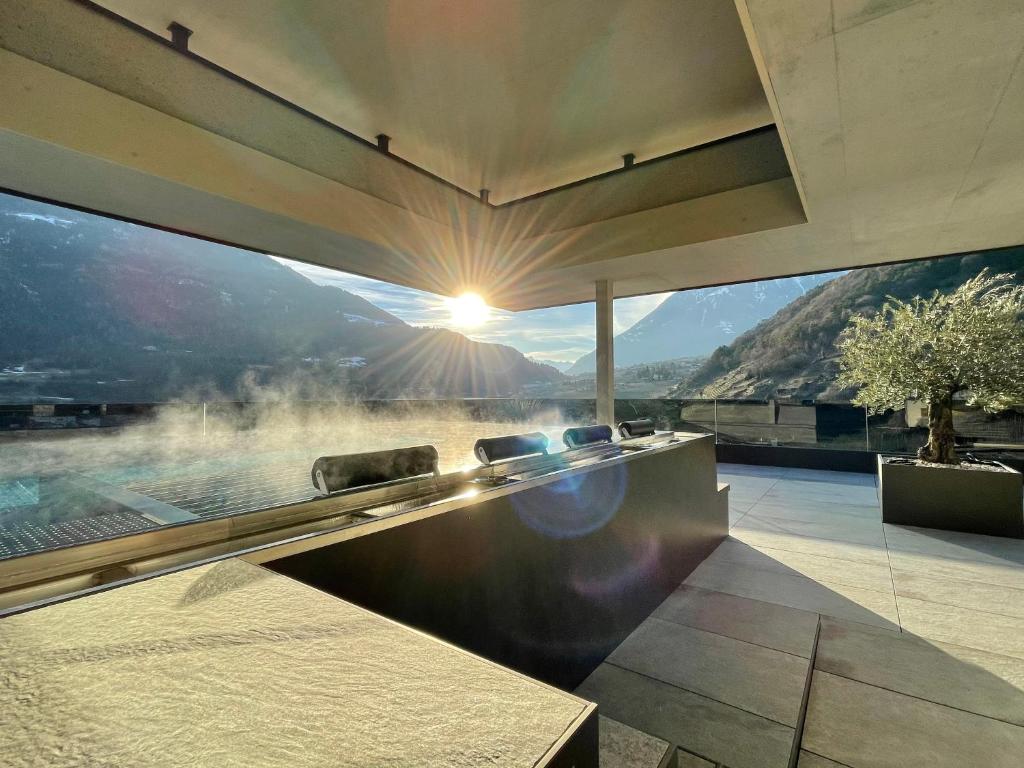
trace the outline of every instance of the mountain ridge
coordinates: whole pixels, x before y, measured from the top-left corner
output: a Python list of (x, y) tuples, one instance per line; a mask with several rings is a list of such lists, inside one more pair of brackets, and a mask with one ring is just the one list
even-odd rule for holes
[[(798, 296), (820, 284), (834, 278), (837, 272), (680, 291), (672, 294), (649, 313), (615, 338), (615, 367), (626, 367), (686, 357), (690, 358), (710, 355), (716, 349), (773, 314)], [(592, 372), (596, 369), (596, 351), (591, 351), (577, 360), (566, 372), (572, 376)]]
[(340, 287), (319, 285), (269, 256), (0, 194), (0, 400), (25, 402), (35, 399), (107, 402), (160, 401), (184, 396), (245, 397), (271, 386), (296, 387), (308, 396), (342, 394), (353, 397), (421, 397), (508, 396), (529, 384), (559, 379), (556, 369), (531, 361), (512, 347), (476, 342), (449, 330), (415, 327)]
[(936, 290), (946, 294), (987, 267), (992, 273), (1013, 273), (1017, 281), (1024, 281), (1024, 247), (1014, 247), (992, 252), (943, 257), (853, 270), (819, 286), (781, 309), (774, 315), (715, 351), (697, 371), (677, 385), (670, 393), (672, 397), (848, 400), (855, 393), (835, 385), (839, 367), (839, 354), (836, 343), (853, 315), (876, 313), (889, 296), (902, 300), (931, 295)]

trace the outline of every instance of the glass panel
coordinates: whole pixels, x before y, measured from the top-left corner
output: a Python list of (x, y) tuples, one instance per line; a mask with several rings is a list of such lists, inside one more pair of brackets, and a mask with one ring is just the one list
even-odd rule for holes
[(0, 436), (0, 559), (148, 530), (163, 526), (233, 515), (309, 500), (317, 496), (309, 471), (316, 457), (432, 443), (438, 449), (442, 473), (477, 466), (472, 447), (478, 438), (527, 431), (543, 431), (549, 438), (551, 451), (563, 450), (561, 435), (566, 426), (592, 421), (593, 401), (548, 402), (513, 400), (492, 400), (469, 403), (454, 401), (266, 403), (219, 402), (70, 411), (45, 408), (41, 417), (8, 407), (0, 415), (17, 430)]
[(477, 465), (472, 450), (476, 438), (542, 429), (559, 451), (564, 427), (593, 420), (593, 385), (567, 385), (565, 403), (522, 400), (544, 382), (572, 382), (513, 348), (475, 341), (534, 338), (530, 351), (546, 361), (560, 354), (559, 336), (536, 331), (556, 327), (578, 354), (593, 344), (593, 305), (513, 316), (475, 304), (455, 306), (441, 297), (0, 193), (0, 559), (167, 526), (235, 515), (314, 498), (310, 469), (316, 457), (429, 443), (438, 448), (442, 472)]
[(866, 445), (864, 410), (846, 403), (807, 403), (764, 400), (716, 400), (712, 401), (690, 401), (683, 409), (685, 414), (706, 428), (717, 432), (718, 442), (773, 446), (786, 446), (831, 449), (864, 450)]
[[(476, 438), (541, 429), (558, 451), (565, 426), (594, 423), (593, 304), (514, 314), (450, 300), (337, 272), (0, 194), (0, 558), (308, 500), (316, 494), (308, 473), (315, 457), (428, 443), (438, 447), (442, 472), (473, 466)], [(854, 314), (875, 312), (889, 294), (905, 298), (953, 288), (983, 269), (1024, 275), (1024, 250), (1011, 248), (981, 254), (625, 299), (616, 302), (616, 420), (651, 418), (659, 429), (715, 434), (718, 442), (910, 453), (925, 440), (920, 405), (869, 417), (837, 385), (837, 338)], [(964, 449), (1018, 462), (1024, 434), (1024, 406), (994, 416), (958, 405), (954, 424)]]
[[(981, 458), (996, 459), (1017, 467), (1024, 463), (1024, 405), (1019, 405), (998, 413), (989, 413), (961, 402), (954, 406), (953, 413), (957, 444), (961, 453), (969, 452)], [(887, 453), (912, 455), (927, 441), (928, 412), (925, 404), (911, 401), (905, 409), (871, 416), (869, 420), (871, 450)]]

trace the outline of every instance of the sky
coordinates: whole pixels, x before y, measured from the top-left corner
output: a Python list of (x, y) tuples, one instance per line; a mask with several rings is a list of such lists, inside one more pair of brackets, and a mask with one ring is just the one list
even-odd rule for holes
[[(365, 299), (412, 325), (450, 328), (476, 341), (506, 344), (537, 360), (570, 363), (591, 351), (595, 345), (595, 307), (592, 303), (521, 312), (491, 310), (488, 320), (477, 327), (465, 327), (453, 322), (452, 311), (443, 296), (274, 256), (270, 257), (319, 284), (340, 287)], [(649, 296), (615, 300), (613, 313), (616, 333), (622, 332), (644, 317), (671, 294), (663, 293)], [(17, 197), (0, 194), (0, 202), (28, 208), (11, 214), (62, 226), (70, 225), (71, 221), (60, 218), (65, 209), (54, 205), (27, 201)], [(164, 236), (178, 239), (178, 234)]]
[[(487, 321), (475, 328), (460, 327), (453, 322), (450, 308), (442, 296), (318, 266), (278, 258), (277, 260), (319, 284), (340, 287), (365, 299), (412, 325), (450, 328), (477, 341), (506, 344), (537, 360), (572, 362), (593, 349), (595, 345), (595, 305), (591, 303), (519, 312), (492, 310)], [(616, 334), (621, 333), (648, 314), (671, 294), (662, 293), (647, 296), (615, 300), (613, 313)]]

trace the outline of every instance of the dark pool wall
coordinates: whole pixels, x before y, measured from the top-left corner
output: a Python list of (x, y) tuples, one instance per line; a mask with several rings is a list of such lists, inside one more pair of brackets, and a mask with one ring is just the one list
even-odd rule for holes
[(395, 528), (268, 563), (268, 567), (440, 637), (486, 657), (563, 688), (573, 689), (727, 536), (727, 500), (717, 492), (714, 446), (711, 438), (699, 438), (664, 451), (639, 454), (630, 460), (605, 462), (576, 475)]

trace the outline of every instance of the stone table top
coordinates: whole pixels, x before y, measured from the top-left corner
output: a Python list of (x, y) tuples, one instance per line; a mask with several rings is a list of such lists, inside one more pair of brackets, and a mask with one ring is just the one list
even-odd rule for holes
[(274, 766), (531, 766), (542, 763), (555, 743), (589, 711), (585, 702), (290, 579), (238, 560), (227, 560), (0, 619), (0, 763), (9, 766)]

